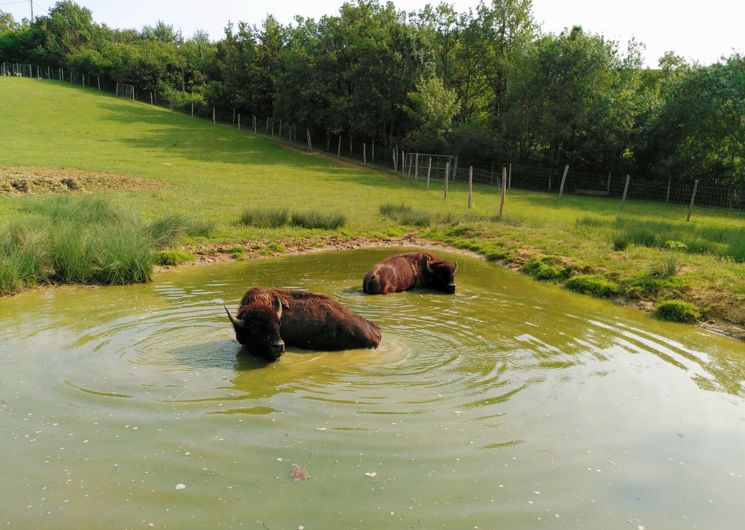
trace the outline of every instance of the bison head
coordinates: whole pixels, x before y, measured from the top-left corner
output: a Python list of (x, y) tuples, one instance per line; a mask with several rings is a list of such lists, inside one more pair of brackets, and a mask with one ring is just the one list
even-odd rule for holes
[(272, 308), (265, 304), (255, 303), (242, 307), (239, 313), (239, 318), (234, 317), (225, 306), (226, 311), (235, 331), (237, 341), (244, 346), (249, 353), (265, 358), (271, 361), (275, 361), (285, 352), (285, 345), (280, 335), (280, 321), (282, 313), (282, 306), (278, 298), (274, 297), (272, 301)]
[(433, 260), (427, 259), (424, 263), (424, 271), (426, 275), (426, 283), (429, 288), (451, 294), (455, 293), (456, 287), (454, 277), (459, 267), (456, 261), (455, 265), (443, 260)]

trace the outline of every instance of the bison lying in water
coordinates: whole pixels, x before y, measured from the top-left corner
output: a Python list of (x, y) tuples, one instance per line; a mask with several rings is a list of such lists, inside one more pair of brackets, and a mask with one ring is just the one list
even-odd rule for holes
[(457, 271), (457, 261), (454, 265), (446, 261), (441, 260), (429, 253), (408, 253), (390, 257), (374, 265), (366, 275), (363, 282), (363, 289), (366, 294), (384, 294), (416, 288), (427, 288), (452, 294), (455, 292), (454, 276)]
[(245, 347), (248, 352), (275, 361), (285, 352), (285, 345), (314, 350), (339, 350), (377, 347), (381, 339), (380, 329), (378, 325), (365, 319), (339, 303), (323, 295), (296, 290), (253, 287), (244, 295), (236, 318), (225, 307), (235, 331), (237, 341)]

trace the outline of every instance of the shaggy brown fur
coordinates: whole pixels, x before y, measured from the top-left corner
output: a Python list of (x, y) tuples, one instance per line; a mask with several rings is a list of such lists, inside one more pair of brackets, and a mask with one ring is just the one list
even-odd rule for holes
[(275, 360), (283, 353), (285, 345), (306, 349), (326, 351), (377, 347), (381, 339), (380, 329), (378, 325), (365, 319), (329, 297), (319, 294), (296, 290), (253, 287), (243, 296), (237, 318), (231, 317), (238, 341), (251, 353)]
[(363, 281), (363, 289), (366, 294), (385, 294), (403, 291), (415, 288), (427, 288), (451, 294), (455, 292), (454, 276), (457, 270), (457, 262), (455, 265), (440, 259), (429, 253), (407, 253), (390, 257), (374, 265), (366, 275)]

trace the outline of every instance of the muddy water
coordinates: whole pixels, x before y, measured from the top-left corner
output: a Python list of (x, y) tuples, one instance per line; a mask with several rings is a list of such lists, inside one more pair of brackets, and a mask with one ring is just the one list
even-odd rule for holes
[[(745, 344), (691, 327), (660, 323), (639, 312), (551, 287), (476, 260), (460, 257), (459, 289), (455, 297), (421, 292), (375, 297), (364, 297), (358, 288), (368, 265), (392, 253), (391, 249), (329, 253), (250, 263), (215, 265), (162, 274), (150, 285), (116, 288), (62, 288), (37, 291), (0, 301), (0, 525), (9, 528), (221, 528), (292, 529), (471, 528), (741, 529), (745, 516)], [(254, 284), (310, 289), (333, 296), (385, 328), (380, 350), (337, 353), (290, 352), (271, 366), (240, 356), (221, 304), (235, 305), (246, 287)], [(290, 478), (292, 463), (308, 470), (308, 480)]]

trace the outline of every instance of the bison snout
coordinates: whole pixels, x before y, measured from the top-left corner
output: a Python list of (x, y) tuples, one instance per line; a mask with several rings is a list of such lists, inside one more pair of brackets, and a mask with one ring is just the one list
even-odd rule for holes
[(446, 292), (450, 294), (454, 294), (456, 290), (456, 286), (453, 282), (453, 284), (449, 284), (446, 289)]
[(272, 355), (274, 356), (275, 360), (279, 358), (285, 351), (285, 344), (283, 340), (278, 340), (280, 341), (275, 342), (270, 345), (270, 350)]

